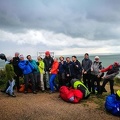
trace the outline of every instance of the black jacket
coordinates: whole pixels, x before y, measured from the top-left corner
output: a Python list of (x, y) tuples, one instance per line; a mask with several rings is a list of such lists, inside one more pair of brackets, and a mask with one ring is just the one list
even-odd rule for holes
[(13, 62), (12, 62), (14, 69), (15, 74), (21, 76), (22, 75), (22, 71), (18, 65), (19, 61), (20, 61), (19, 57), (13, 57)]
[(46, 71), (50, 71), (50, 70), (54, 61), (52, 57), (51, 56), (49, 57), (45, 57), (43, 61), (45, 65), (45, 73)]

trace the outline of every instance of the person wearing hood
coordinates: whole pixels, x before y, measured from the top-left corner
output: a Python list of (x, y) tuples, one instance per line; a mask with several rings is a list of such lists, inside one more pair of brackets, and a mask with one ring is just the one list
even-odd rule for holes
[(97, 94), (100, 94), (100, 76), (103, 75), (99, 73), (99, 70), (103, 69), (102, 68), (102, 63), (101, 65), (102, 61), (101, 63), (100, 60), (99, 56), (95, 56), (94, 61), (91, 66), (91, 78), (92, 90), (92, 94), (95, 94), (95, 81), (97, 84)]
[(106, 84), (107, 84), (109, 81), (110, 85), (111, 94), (114, 94), (114, 87), (113, 89), (114, 84), (114, 80), (115, 76), (119, 74), (119, 72), (120, 64), (117, 62), (115, 62), (111, 65), (110, 65), (107, 67), (101, 70), (98, 71), (102, 73), (107, 72), (105, 76), (103, 76), (104, 81), (103, 82), (102, 86), (101, 87), (101, 94), (102, 94)]
[(15, 84), (14, 76), (15, 78), (16, 75), (14, 71), (13, 65), (12, 64), (13, 58), (11, 57), (7, 57), (7, 59), (5, 67), (6, 77), (8, 81), (8, 85), (9, 83), (8, 88), (7, 86), (5, 93), (6, 91), (6, 94), (10, 95), (12, 97), (16, 97), (16, 94), (15, 96), (13, 88)]
[(49, 85), (50, 83), (50, 93), (54, 93), (55, 92), (54, 87), (55, 87), (57, 91), (58, 89), (58, 87), (55, 82), (55, 79), (58, 73), (58, 71), (59, 63), (57, 58), (54, 58), (54, 60), (53, 64), (49, 73), (51, 74), (50, 78), (49, 82), (50, 81)]
[(84, 85), (88, 87), (88, 88), (91, 93), (91, 68), (92, 62), (89, 58), (89, 54), (87, 53), (85, 53), (84, 58), (82, 61), (82, 67), (83, 81)]
[(50, 86), (49, 85), (50, 74), (49, 73), (51, 69), (53, 62), (53, 58), (51, 56), (49, 51), (46, 51), (45, 54), (45, 59), (44, 57), (43, 61), (45, 65), (45, 89), (48, 90), (49, 90)]

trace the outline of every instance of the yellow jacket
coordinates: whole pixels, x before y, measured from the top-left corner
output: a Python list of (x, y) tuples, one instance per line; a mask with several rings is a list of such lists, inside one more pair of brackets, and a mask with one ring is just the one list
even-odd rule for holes
[(41, 74), (44, 74), (44, 65), (45, 67), (43, 60), (39, 61), (38, 60), (39, 66), (38, 67)]

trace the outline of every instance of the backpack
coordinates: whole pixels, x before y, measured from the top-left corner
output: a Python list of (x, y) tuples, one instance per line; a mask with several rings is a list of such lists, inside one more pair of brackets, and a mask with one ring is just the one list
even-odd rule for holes
[(118, 100), (117, 101), (116, 96), (117, 95), (113, 94), (106, 97), (105, 105), (105, 109), (112, 114), (116, 116), (120, 116), (120, 100)]
[(90, 93), (88, 89), (80, 80), (76, 79), (72, 79), (71, 82), (71, 84), (72, 88), (73, 88), (82, 92), (83, 94), (83, 98), (85, 98), (85, 99), (89, 97), (90, 95)]
[(79, 90), (74, 89), (66, 87), (67, 86), (62, 86), (59, 91), (60, 91), (60, 97), (65, 101), (73, 103), (78, 103), (83, 97), (83, 93)]

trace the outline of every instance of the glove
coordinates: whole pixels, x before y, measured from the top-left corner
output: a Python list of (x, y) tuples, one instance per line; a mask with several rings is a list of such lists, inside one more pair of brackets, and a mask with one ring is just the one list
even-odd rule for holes
[(26, 61), (26, 65), (28, 65), (28, 61)]

